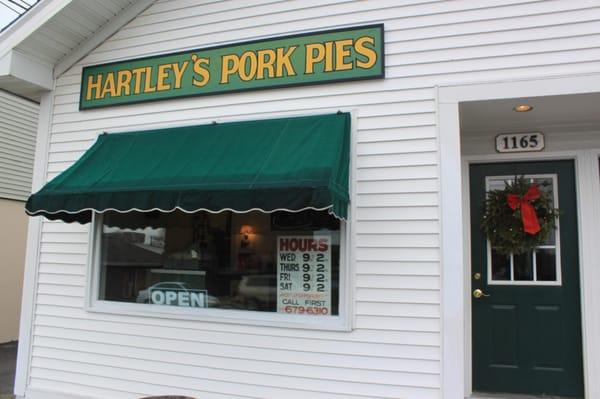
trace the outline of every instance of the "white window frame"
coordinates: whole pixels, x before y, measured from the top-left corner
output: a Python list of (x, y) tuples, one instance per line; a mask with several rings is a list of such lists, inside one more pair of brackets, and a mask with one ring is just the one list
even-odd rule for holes
[(228, 323), (304, 329), (350, 331), (352, 327), (349, 314), (351, 302), (349, 292), (351, 271), (349, 265), (351, 242), (351, 236), (348, 232), (348, 222), (340, 221), (340, 251), (339, 314), (335, 316), (317, 316), (246, 310), (223, 309), (217, 308), (193, 308), (102, 300), (98, 299), (100, 291), (101, 255), (101, 241), (103, 221), (103, 214), (94, 213), (90, 230), (86, 286), (85, 310), (91, 312), (144, 317), (151, 317), (221, 323)]
[[(551, 246), (537, 246), (536, 249), (550, 248), (555, 249), (555, 268), (557, 279), (554, 281), (537, 281), (536, 258), (534, 254), (533, 259), (533, 276), (534, 280), (514, 280), (514, 271), (513, 254), (510, 255), (511, 263), (511, 280), (492, 280), (492, 260), (491, 245), (489, 240), (486, 241), (487, 265), (487, 285), (510, 286), (562, 286), (562, 277), (560, 228), (559, 219), (557, 219), (555, 233), (555, 245)], [(525, 174), (523, 177), (527, 179), (552, 179), (552, 184), (553, 206), (559, 209), (558, 186), (558, 176), (555, 174)], [(485, 181), (486, 194), (490, 189), (490, 180), (494, 179), (512, 180), (514, 176), (501, 175), (486, 176)]]

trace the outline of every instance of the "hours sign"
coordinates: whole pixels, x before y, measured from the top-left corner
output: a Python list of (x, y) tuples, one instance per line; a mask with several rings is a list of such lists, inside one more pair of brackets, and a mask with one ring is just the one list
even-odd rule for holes
[(331, 236), (327, 235), (317, 236), (278, 236), (277, 241), (278, 250), (277, 255), (278, 266), (277, 311), (281, 313), (295, 313), (313, 315), (331, 315)]

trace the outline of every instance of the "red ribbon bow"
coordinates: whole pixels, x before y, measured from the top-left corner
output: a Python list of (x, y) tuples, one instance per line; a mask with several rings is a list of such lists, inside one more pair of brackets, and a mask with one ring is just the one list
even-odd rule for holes
[(514, 210), (521, 208), (521, 214), (524, 230), (527, 234), (533, 235), (537, 234), (541, 229), (534, 207), (530, 202), (540, 197), (540, 191), (537, 185), (532, 185), (526, 193), (522, 197), (516, 194), (507, 194), (507, 200), (508, 204), (511, 209)]

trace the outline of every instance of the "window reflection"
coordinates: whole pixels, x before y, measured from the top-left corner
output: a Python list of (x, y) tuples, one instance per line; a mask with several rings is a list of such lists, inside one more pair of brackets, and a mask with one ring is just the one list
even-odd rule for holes
[(495, 249), (492, 249), (492, 280), (502, 280), (506, 281), (511, 279), (511, 260), (510, 256), (503, 255), (498, 253)]
[(533, 281), (533, 269), (532, 256), (531, 251), (523, 254), (513, 256), (514, 262), (514, 280), (529, 281)]
[[(338, 315), (340, 222), (325, 211), (307, 210), (299, 213), (277, 212), (270, 214), (259, 212), (237, 214), (232, 212), (187, 214), (183, 212), (118, 213), (109, 211), (103, 218), (100, 259), (101, 267), (100, 300), (146, 303), (175, 306), (202, 307), (326, 315)], [(300, 243), (294, 249), (279, 245), (281, 237)]]

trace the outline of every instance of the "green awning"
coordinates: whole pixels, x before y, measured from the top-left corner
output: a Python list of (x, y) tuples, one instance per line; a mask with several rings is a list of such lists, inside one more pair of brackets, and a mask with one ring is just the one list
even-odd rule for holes
[(350, 134), (350, 116), (346, 112), (336, 114), (192, 126), (126, 133), (102, 134), (87, 152), (72, 166), (48, 183), (27, 201), (26, 210), (29, 215), (42, 215), (49, 219), (85, 223), (91, 220), (92, 213), (113, 210), (120, 212), (156, 210), (166, 212), (178, 209), (187, 212), (203, 210), (214, 212), (226, 210), (245, 212), (256, 210), (271, 212), (280, 210), (299, 211), (306, 209), (327, 210), (339, 218), (346, 218), (349, 199), (348, 185)]

